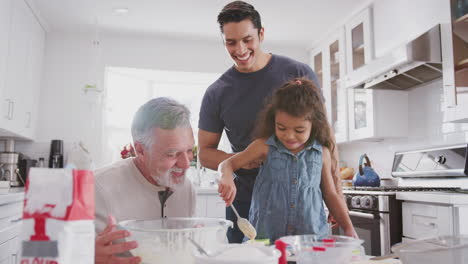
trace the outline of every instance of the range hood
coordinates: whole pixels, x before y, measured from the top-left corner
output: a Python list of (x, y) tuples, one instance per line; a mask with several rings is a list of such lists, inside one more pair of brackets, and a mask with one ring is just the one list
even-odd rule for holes
[(439, 24), (415, 39), (393, 50), (388, 54), (374, 60), (351, 73), (345, 79), (345, 87), (350, 88), (383, 89), (400, 90), (405, 90), (438, 78), (442, 77), (442, 64), (441, 47), (440, 26)]

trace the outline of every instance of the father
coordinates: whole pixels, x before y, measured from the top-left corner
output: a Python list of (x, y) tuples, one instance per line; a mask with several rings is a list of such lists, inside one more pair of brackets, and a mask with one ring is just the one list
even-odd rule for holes
[[(259, 14), (252, 5), (242, 1), (235, 1), (226, 5), (218, 15), (218, 21), (226, 50), (235, 64), (208, 88), (204, 96), (200, 112), (198, 138), (200, 151), (199, 155), (202, 166), (212, 169), (217, 170), (219, 163), (233, 155), (217, 149), (224, 129), (231, 144), (233, 153), (243, 151), (252, 141), (252, 133), (257, 114), (263, 107), (263, 103), (274, 91), (287, 81), (294, 78), (303, 77), (310, 79), (318, 85), (318, 80), (310, 67), (305, 64), (283, 56), (264, 52), (260, 47), (264, 39), (264, 31)], [(241, 216), (248, 218), (253, 187), (261, 160), (251, 164), (246, 168), (236, 171), (235, 183), (237, 190), (236, 198), (233, 203)], [(230, 243), (241, 243), (244, 236), (235, 224), (235, 228), (228, 231), (228, 238)], [(336, 168), (332, 168), (338, 193), (342, 193), (341, 187)], [(226, 218), (236, 223), (236, 216), (229, 206), (226, 210)], [(336, 150), (334, 154), (338, 160)]]

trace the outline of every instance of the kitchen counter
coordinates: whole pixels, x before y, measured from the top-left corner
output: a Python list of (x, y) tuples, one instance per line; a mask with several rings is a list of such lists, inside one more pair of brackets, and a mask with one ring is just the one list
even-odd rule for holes
[(426, 202), (443, 204), (456, 205), (468, 205), (468, 194), (459, 193), (437, 192), (400, 192), (396, 194), (396, 198), (399, 200), (411, 201), (420, 202)]
[(200, 194), (209, 194), (209, 195), (213, 194), (218, 195), (218, 186), (217, 184), (215, 185), (208, 185), (196, 186), (195, 184), (195, 188), (197, 195)]
[(0, 205), (5, 204), (16, 202), (24, 200), (24, 188), (20, 187), (16, 187), (14, 188), (4, 189), (0, 189)]

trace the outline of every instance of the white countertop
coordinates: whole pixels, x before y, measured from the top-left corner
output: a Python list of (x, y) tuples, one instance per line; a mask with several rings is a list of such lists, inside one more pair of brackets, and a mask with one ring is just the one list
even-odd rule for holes
[(20, 187), (13, 187), (15, 188), (1, 189), (0, 190), (0, 205), (9, 203), (16, 202), (24, 200), (24, 188)]
[(206, 185), (199, 186), (195, 185), (195, 189), (197, 194), (210, 195), (218, 195), (218, 186), (217, 184), (215, 185)]
[(439, 192), (399, 192), (395, 195), (398, 200), (402, 200), (420, 202), (427, 202), (444, 204), (457, 205), (468, 205), (468, 194), (455, 193)]

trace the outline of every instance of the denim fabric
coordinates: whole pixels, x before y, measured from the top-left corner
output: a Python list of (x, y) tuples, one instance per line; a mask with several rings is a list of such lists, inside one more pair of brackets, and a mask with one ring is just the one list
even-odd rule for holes
[[(227, 235), (229, 243), (242, 243), (244, 238), (244, 235), (240, 230), (237, 224), (237, 217), (231, 207), (227, 207), (226, 210), (226, 219), (232, 221), (234, 224), (233, 228), (229, 228), (227, 232)], [(233, 203), (240, 216), (244, 218), (248, 218), (249, 214), (249, 210), (251, 205), (251, 202), (246, 202), (235, 200)]]
[(295, 155), (285, 148), (279, 140), (273, 135), (265, 142), (270, 146), (267, 158), (260, 170), (255, 183), (249, 219), (256, 229), (258, 238), (275, 240), (282, 236), (308, 234), (326, 235), (328, 231), (321, 189), (320, 190), (322, 162), (322, 147), (317, 141), (311, 142), (306, 148)]

